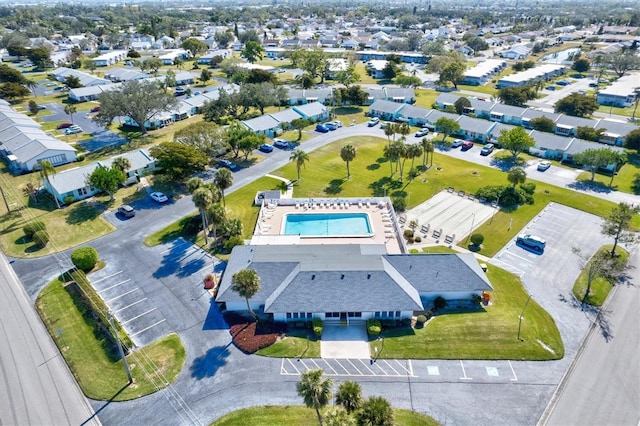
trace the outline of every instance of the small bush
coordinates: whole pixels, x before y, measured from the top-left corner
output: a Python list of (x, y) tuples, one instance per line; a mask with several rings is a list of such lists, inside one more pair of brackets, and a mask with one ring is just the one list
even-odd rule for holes
[(183, 232), (187, 235), (194, 236), (198, 234), (202, 228), (200, 216), (193, 216), (186, 221), (183, 226)]
[(480, 295), (476, 294), (473, 294), (471, 298), (472, 302), (477, 305), (481, 303), (482, 299)]
[(36, 231), (42, 230), (46, 230), (46, 227), (43, 221), (36, 220), (26, 224), (23, 228), (24, 233), (27, 237), (32, 238)]
[(406, 199), (402, 197), (397, 197), (393, 198), (392, 203), (393, 206), (396, 211), (401, 212), (406, 210)]
[(313, 321), (313, 331), (316, 336), (319, 337), (322, 335), (323, 327), (322, 320), (319, 318), (314, 318)]
[(419, 236), (415, 236), (414, 240), (417, 244), (418, 243), (422, 242), (422, 238)]
[(442, 309), (447, 306), (447, 302), (443, 297), (439, 296), (437, 297), (436, 297), (433, 303), (434, 305), (434, 310), (438, 310)]
[(419, 250), (417, 249), (414, 248), (410, 249), (410, 254), (419, 254)]
[(406, 239), (411, 238), (414, 236), (414, 230), (410, 229), (406, 229), (403, 231), (403, 235)]
[(72, 196), (68, 196), (64, 197), (63, 201), (65, 205), (69, 205), (74, 202), (74, 197)]
[(536, 188), (536, 184), (532, 182), (526, 182), (522, 184), (521, 183), (520, 188), (526, 193), (532, 195), (534, 194)]
[(367, 331), (370, 337), (371, 336), (378, 336), (381, 332), (382, 329), (380, 321), (376, 319), (371, 319), (367, 320)]
[(427, 320), (427, 317), (424, 315), (418, 315), (416, 319), (416, 324), (420, 326), (421, 328)]
[(470, 238), (472, 244), (479, 247), (480, 246), (481, 246), (484, 241), (484, 237), (483, 234), (475, 233), (477, 234), (472, 234)]
[(81, 162), (85, 160), (85, 156), (83, 155), (78, 155), (76, 158), (77, 163), (78, 162)]
[(71, 255), (71, 260), (74, 265), (79, 269), (86, 272), (92, 270), (99, 259), (98, 252), (92, 247), (83, 247), (73, 251)]
[(45, 247), (48, 243), (50, 240), (49, 234), (45, 231), (44, 230), (41, 230), (37, 231), (33, 234), (32, 239), (34, 243), (41, 247)]
[(244, 245), (244, 239), (239, 236), (230, 237), (230, 238), (224, 242), (223, 246), (225, 250), (230, 252), (235, 246), (239, 246)]
[(411, 318), (403, 318), (401, 322), (403, 326), (410, 326), (411, 324)]

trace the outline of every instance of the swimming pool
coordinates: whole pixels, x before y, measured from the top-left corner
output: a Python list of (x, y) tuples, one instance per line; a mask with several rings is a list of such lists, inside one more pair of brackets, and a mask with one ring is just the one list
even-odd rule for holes
[(368, 214), (364, 213), (291, 213), (284, 216), (284, 235), (297, 235), (309, 237), (329, 237), (334, 236), (367, 237), (372, 235), (372, 230)]

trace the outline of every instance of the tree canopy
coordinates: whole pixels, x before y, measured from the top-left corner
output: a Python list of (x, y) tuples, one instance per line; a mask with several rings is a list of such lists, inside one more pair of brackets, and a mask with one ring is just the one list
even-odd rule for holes
[(86, 182), (88, 186), (91, 186), (105, 192), (110, 196), (110, 200), (114, 201), (114, 194), (117, 190), (119, 186), (125, 182), (126, 176), (124, 172), (119, 167), (113, 166), (109, 168), (102, 165), (99, 165), (87, 178)]
[(498, 143), (506, 149), (508, 149), (512, 154), (514, 162), (520, 153), (527, 151), (535, 145), (535, 139), (529, 135), (525, 129), (521, 127), (516, 127), (508, 131), (502, 130), (500, 135), (498, 138)]
[(584, 95), (577, 93), (573, 93), (556, 102), (554, 106), (556, 112), (579, 117), (590, 116), (594, 111), (598, 110), (599, 106), (594, 96)]
[(595, 174), (598, 169), (619, 163), (623, 160), (619, 153), (609, 148), (591, 148), (593, 149), (588, 149), (580, 153), (573, 155), (573, 161), (588, 168), (591, 173), (591, 181), (595, 180)]
[(177, 131), (174, 135), (174, 141), (192, 146), (209, 156), (213, 157), (225, 154), (230, 148), (227, 139), (227, 135), (225, 129), (211, 122), (201, 121), (189, 125)]
[(254, 63), (258, 60), (263, 58), (264, 48), (258, 41), (249, 40), (245, 45), (242, 51), (242, 55), (245, 56), (250, 63)]
[(443, 133), (443, 141), (449, 136), (453, 133), (460, 130), (460, 125), (454, 120), (450, 118), (446, 117), (441, 117), (434, 123), (436, 127), (439, 131)]
[(100, 102), (101, 108), (94, 120), (104, 125), (110, 125), (115, 118), (123, 116), (129, 117), (139, 126), (140, 130), (144, 135), (148, 132), (144, 124), (151, 120), (158, 114), (165, 111), (169, 111), (176, 107), (178, 102), (175, 97), (165, 92), (156, 82), (131, 80), (123, 83), (119, 90), (107, 90), (98, 95), (98, 101)]
[(164, 142), (151, 148), (150, 152), (153, 157), (157, 159), (157, 165), (171, 178), (175, 180), (182, 180), (192, 174), (204, 170), (208, 164), (209, 158), (206, 154), (193, 146), (184, 144), (177, 142)]
[(617, 246), (619, 242), (633, 242), (636, 238), (635, 234), (632, 230), (631, 223), (634, 215), (640, 213), (640, 208), (637, 206), (632, 206), (626, 203), (621, 202), (610, 212), (609, 216), (605, 217), (601, 230), (601, 234), (615, 238), (614, 239), (614, 244), (611, 253), (611, 257), (615, 256)]

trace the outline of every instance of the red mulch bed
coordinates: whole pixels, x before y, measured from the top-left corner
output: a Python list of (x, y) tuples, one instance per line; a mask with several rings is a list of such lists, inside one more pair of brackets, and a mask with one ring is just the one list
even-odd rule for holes
[(230, 332), (233, 342), (238, 349), (247, 354), (251, 354), (276, 342), (278, 336), (286, 331), (286, 325), (265, 320), (255, 322), (252, 318), (248, 318), (234, 312), (226, 312), (224, 316), (227, 323), (230, 327)]

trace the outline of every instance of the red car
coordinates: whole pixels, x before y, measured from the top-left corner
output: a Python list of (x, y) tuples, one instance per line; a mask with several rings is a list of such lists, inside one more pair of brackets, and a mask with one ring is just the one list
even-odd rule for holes
[(69, 127), (73, 126), (73, 123), (69, 122), (65, 122), (60, 124), (56, 127), (58, 130), (63, 129), (69, 128)]
[(473, 146), (474, 145), (472, 141), (464, 141), (462, 144), (461, 150), (465, 151), (471, 149)]
[(91, 108), (90, 112), (99, 112), (101, 108), (101, 106), (99, 105), (97, 106), (93, 106), (95, 107)]

